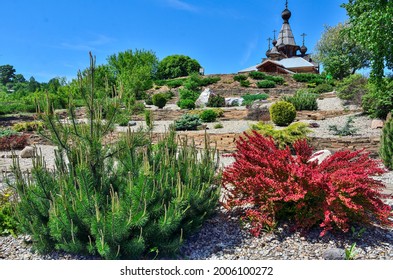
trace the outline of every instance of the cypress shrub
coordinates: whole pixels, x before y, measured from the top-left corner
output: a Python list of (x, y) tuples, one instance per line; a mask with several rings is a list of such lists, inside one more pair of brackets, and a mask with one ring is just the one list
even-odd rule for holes
[(153, 95), (152, 99), (153, 105), (154, 105), (161, 109), (162, 108), (166, 105), (167, 101), (166, 96), (163, 94), (156, 94), (154, 95)]
[(294, 105), (288, 102), (284, 101), (278, 101), (271, 106), (269, 110), (270, 112), (271, 119), (276, 125), (281, 126), (286, 126), (293, 122), (295, 120), (296, 116), (296, 109)]
[(386, 167), (392, 170), (393, 168), (393, 119), (389, 119), (385, 124), (382, 131), (381, 141), (379, 153), (382, 160)]

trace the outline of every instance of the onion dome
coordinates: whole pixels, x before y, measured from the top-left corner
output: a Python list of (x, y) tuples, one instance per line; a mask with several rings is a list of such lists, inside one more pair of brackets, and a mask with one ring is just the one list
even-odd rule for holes
[(273, 46), (276, 46), (277, 42), (277, 40), (275, 38), (272, 42)]
[(300, 49), (301, 54), (304, 55), (306, 54), (307, 50), (308, 50), (306, 46), (303, 45)]
[(272, 51), (268, 50), (266, 52), (266, 57), (270, 57), (269, 56), (271, 52)]
[(282, 13), (282, 17), (285, 23), (289, 23), (288, 22), (291, 16), (291, 13), (289, 9), (285, 9)]

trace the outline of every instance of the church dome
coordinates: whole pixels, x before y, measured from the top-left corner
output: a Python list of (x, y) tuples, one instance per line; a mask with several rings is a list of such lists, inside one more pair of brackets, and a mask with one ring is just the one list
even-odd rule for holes
[(302, 55), (306, 54), (307, 50), (308, 50), (306, 46), (303, 45), (300, 49), (301, 54), (304, 54)]
[(285, 22), (289, 22), (288, 21), (290, 18), (291, 17), (291, 13), (289, 9), (285, 9), (282, 13), (282, 17)]

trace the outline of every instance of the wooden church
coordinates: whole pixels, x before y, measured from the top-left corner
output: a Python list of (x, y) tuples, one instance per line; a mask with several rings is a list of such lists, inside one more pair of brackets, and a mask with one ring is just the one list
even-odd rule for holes
[(239, 71), (239, 73), (245, 73), (255, 71), (274, 73), (290, 74), (299, 73), (319, 73), (319, 65), (312, 61), (310, 54), (307, 54), (307, 48), (304, 44), (304, 37), (306, 36), (303, 32), (303, 45), (301, 46), (297, 45), (290, 25), (289, 20), (291, 17), (291, 12), (288, 8), (288, 1), (286, 1), (286, 6), (281, 15), (283, 20), (282, 26), (280, 30), (278, 38), (276, 40), (276, 31), (274, 31), (274, 39), (269, 38), (269, 45), (266, 54), (266, 58), (264, 58), (260, 64)]

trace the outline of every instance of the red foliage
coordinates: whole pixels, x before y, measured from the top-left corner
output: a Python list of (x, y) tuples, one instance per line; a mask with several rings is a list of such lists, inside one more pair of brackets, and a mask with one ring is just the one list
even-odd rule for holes
[(13, 135), (5, 136), (0, 138), (0, 151), (13, 150), (23, 149), (23, 148), (27, 146), (29, 136), (24, 134), (20, 135), (19, 134), (15, 134)]
[(379, 162), (370, 158), (368, 153), (361, 151), (352, 152), (348, 151), (338, 152), (324, 160), (319, 166), (317, 162), (307, 162), (312, 153), (312, 149), (305, 140), (298, 141), (293, 146), (297, 156), (292, 156), (289, 148), (282, 150), (278, 149), (272, 138), (266, 138), (254, 131), (252, 135), (246, 134), (237, 141), (237, 152), (233, 154), (236, 161), (223, 171), (223, 185), (226, 192), (224, 206), (231, 208), (239, 206), (244, 209), (244, 218), (251, 222), (252, 232), (257, 237), (265, 226), (270, 227), (275, 224), (276, 218), (293, 219), (297, 229), (307, 230), (316, 225), (322, 228), (321, 236), (334, 228), (347, 232), (351, 223), (371, 224), (375, 222), (384, 225), (393, 225), (388, 219), (392, 215), (390, 207), (381, 200), (390, 196), (382, 194), (381, 190), (386, 187), (380, 182), (369, 177), (386, 172), (378, 167)]

